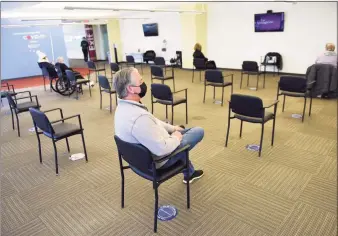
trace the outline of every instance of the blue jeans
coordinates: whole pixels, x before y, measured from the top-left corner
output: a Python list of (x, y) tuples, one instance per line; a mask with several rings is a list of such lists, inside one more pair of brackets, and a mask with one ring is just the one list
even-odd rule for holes
[[(183, 136), (181, 143), (178, 147), (177, 149), (181, 148), (188, 144), (190, 145), (189, 151), (196, 146), (196, 144), (200, 142), (203, 139), (204, 135), (204, 131), (202, 128), (198, 127), (194, 127), (194, 128), (185, 129), (181, 132)], [(182, 162), (186, 163), (186, 157), (185, 152), (181, 153), (180, 153), (173, 157), (168, 160), (161, 168), (167, 168), (173, 165), (177, 162), (180, 161), (184, 161)], [(195, 170), (190, 160), (189, 161), (189, 170), (185, 169), (183, 172), (185, 178), (189, 177), (193, 174)]]

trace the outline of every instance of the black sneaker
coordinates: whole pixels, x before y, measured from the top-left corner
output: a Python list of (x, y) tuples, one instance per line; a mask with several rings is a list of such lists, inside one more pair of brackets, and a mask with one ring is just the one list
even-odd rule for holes
[(185, 129), (185, 126), (183, 125), (178, 126), (181, 127), (183, 129)]
[[(202, 177), (204, 174), (203, 170), (196, 170), (192, 175), (190, 178), (189, 183), (192, 183), (193, 181), (198, 179)], [(187, 179), (185, 178), (184, 177), (183, 183), (187, 183)]]

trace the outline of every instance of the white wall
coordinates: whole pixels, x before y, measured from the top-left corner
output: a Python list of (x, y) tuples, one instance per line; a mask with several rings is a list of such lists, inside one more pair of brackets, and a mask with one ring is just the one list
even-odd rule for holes
[[(304, 74), (308, 66), (312, 65), (317, 57), (325, 48), (327, 42), (337, 43), (337, 3), (331, 2), (299, 2), (295, 4), (279, 2), (258, 2), (254, 3), (244, 2), (230, 3), (208, 3), (208, 20), (207, 57), (211, 60), (215, 60), (218, 67), (240, 69), (241, 65), (244, 60), (251, 60), (260, 61), (260, 57), (271, 51), (278, 52), (283, 56), (283, 72)], [(285, 12), (285, 19), (284, 32), (254, 33), (254, 14), (259, 13), (264, 13), (268, 10), (272, 10), (275, 12)]]
[[(144, 52), (148, 50), (153, 50), (156, 52), (156, 56), (160, 56), (165, 58), (167, 61), (176, 56), (175, 51), (177, 50), (181, 50), (181, 39), (182, 41), (181, 33), (180, 18), (179, 14), (175, 13), (162, 13), (159, 17), (155, 12), (151, 18), (146, 20), (140, 19), (130, 19), (120, 20), (120, 26), (122, 46), (122, 51), (123, 58), (119, 60), (125, 60), (125, 55), (129, 53), (137, 53), (140, 48), (140, 52)], [(144, 37), (142, 25), (148, 23), (158, 23), (159, 36), (155, 37)], [(162, 52), (163, 41), (165, 38), (167, 41), (167, 52)]]
[(82, 50), (80, 45), (82, 40), (82, 38), (86, 36), (85, 32), (85, 28), (84, 25), (63, 25), (63, 30), (65, 42), (67, 53), (68, 58), (71, 59), (83, 59), (83, 55)]

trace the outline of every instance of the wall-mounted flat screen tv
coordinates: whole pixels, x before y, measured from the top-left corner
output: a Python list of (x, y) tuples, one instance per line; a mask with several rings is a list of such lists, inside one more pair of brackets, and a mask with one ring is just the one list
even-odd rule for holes
[(276, 13), (271, 13), (259, 14), (255, 14), (254, 19), (255, 17), (255, 32), (283, 32), (284, 30), (284, 12), (280, 12)]
[(156, 23), (153, 23), (149, 24), (144, 24), (142, 25), (143, 27), (144, 36), (146, 37), (153, 36), (158, 36), (158, 24)]

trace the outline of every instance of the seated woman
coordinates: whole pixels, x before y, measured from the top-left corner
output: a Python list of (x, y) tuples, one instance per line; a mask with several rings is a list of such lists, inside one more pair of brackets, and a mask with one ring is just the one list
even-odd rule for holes
[(203, 59), (205, 60), (205, 64), (207, 69), (216, 69), (216, 65), (214, 61), (208, 61), (208, 58), (205, 57), (201, 50), (202, 50), (202, 48), (201, 44), (197, 43), (196, 43), (194, 47), (194, 49), (193, 58), (196, 59), (196, 58)]
[(58, 57), (57, 59), (57, 63), (54, 65), (57, 67), (59, 67), (62, 72), (63, 75), (66, 76), (66, 72), (64, 71), (69, 70), (73, 71), (74, 74), (76, 79), (84, 79), (82, 75), (78, 72), (73, 70), (73, 69), (68, 67), (64, 62), (64, 58), (62, 57)]
[(337, 53), (335, 51), (335, 45), (331, 43), (327, 43), (326, 46), (326, 51), (317, 57), (316, 62), (316, 64), (330, 64), (337, 68)]

